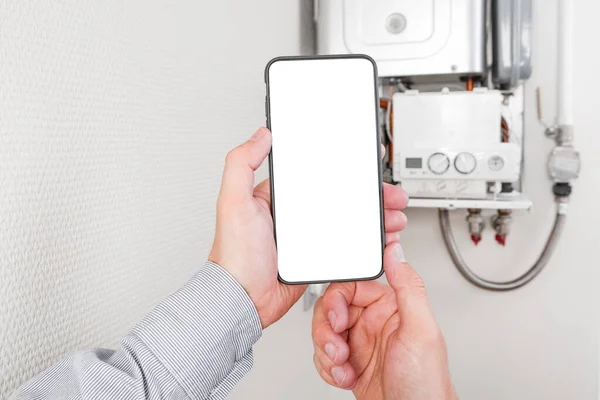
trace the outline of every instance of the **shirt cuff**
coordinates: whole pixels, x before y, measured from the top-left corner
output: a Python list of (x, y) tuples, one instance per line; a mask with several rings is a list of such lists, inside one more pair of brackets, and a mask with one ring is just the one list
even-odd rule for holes
[(260, 320), (254, 305), (245, 291), (231, 275), (215, 263), (206, 262), (200, 271), (178, 291), (159, 304), (148, 316), (133, 329), (131, 333), (139, 338), (148, 347), (180, 384), (190, 398), (208, 398), (213, 391), (220, 392), (219, 386), (224, 380), (227, 387), (232, 386), (232, 376), (239, 380), (241, 376), (240, 372), (249, 370), (252, 364), (252, 345), (260, 338), (262, 331)]

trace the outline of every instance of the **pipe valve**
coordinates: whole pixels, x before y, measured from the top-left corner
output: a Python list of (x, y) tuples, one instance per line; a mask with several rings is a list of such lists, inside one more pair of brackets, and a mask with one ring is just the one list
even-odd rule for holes
[(505, 246), (506, 244), (506, 236), (510, 233), (510, 229), (512, 221), (511, 212), (510, 210), (498, 210), (498, 213), (492, 217), (491, 223), (496, 233), (495, 239), (500, 245)]
[(469, 233), (471, 238), (475, 245), (478, 245), (482, 238), (482, 233), (485, 227), (485, 223), (483, 218), (481, 214), (481, 209), (469, 209), (468, 212), (469, 214), (466, 219), (468, 224)]

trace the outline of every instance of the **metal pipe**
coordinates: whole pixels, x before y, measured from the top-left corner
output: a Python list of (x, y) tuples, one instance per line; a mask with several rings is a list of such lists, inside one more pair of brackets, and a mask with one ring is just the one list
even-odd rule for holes
[(573, 0), (559, 0), (558, 21), (558, 39), (557, 56), (558, 60), (557, 71), (557, 78), (558, 82), (557, 93), (557, 125), (561, 126), (571, 126), (573, 123), (573, 27)]
[(569, 198), (557, 198), (558, 208), (556, 218), (551, 232), (542, 252), (532, 267), (520, 276), (514, 279), (506, 281), (492, 281), (480, 277), (471, 270), (461, 255), (451, 229), (448, 210), (442, 209), (439, 210), (439, 221), (442, 234), (445, 244), (454, 263), (459, 272), (471, 283), (483, 289), (495, 291), (508, 291), (517, 289), (525, 285), (535, 278), (544, 268), (548, 263), (556, 247), (559, 240), (566, 221), (567, 203)]

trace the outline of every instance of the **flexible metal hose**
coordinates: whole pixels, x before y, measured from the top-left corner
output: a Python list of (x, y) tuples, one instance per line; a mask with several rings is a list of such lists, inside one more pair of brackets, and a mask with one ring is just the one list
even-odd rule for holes
[(439, 210), (439, 222), (444, 241), (450, 255), (458, 271), (471, 283), (483, 289), (495, 291), (510, 291), (524, 286), (537, 276), (542, 271), (549, 261), (558, 242), (566, 221), (566, 202), (562, 201), (558, 205), (559, 207), (552, 230), (543, 250), (535, 263), (530, 269), (520, 276), (512, 280), (500, 282), (487, 280), (480, 277), (471, 270), (462, 257), (459, 250), (451, 229), (448, 210), (442, 209)]

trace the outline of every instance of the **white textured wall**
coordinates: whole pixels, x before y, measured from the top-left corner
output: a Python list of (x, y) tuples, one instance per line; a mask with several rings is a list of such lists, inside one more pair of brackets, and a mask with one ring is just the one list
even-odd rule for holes
[(299, 2), (275, 0), (248, 1), (88, 0), (62, 1), (0, 0), (0, 399), (5, 398), (14, 387), (76, 348), (115, 345), (120, 337), (159, 300), (183, 283), (204, 261), (213, 236), (214, 208), (224, 156), (229, 148), (250, 136), (263, 122), (263, 67), (272, 56), (300, 52)]
[[(209, 1), (127, 0), (41, 2), (30, 0), (0, 0), (0, 399), (13, 387), (74, 349), (92, 346), (110, 346), (156, 302), (183, 283), (205, 259), (213, 232), (213, 211), (224, 153), (263, 123), (263, 66), (273, 55), (302, 53), (310, 47), (311, 33), (306, 27), (309, 0)], [(403, 238), (407, 254), (424, 278), (448, 343), (453, 376), (462, 399), (596, 399), (597, 366), (597, 261), (594, 250), (600, 222), (594, 210), (600, 190), (597, 184), (600, 115), (596, 109), (598, 59), (592, 34), (600, 6), (594, 2), (577, 2), (576, 94), (577, 144), (584, 156), (584, 172), (574, 191), (572, 211), (564, 239), (549, 267), (531, 286), (511, 294), (485, 293), (469, 286), (455, 272), (443, 248), (434, 211), (410, 211), (410, 227)], [(482, 247), (474, 250), (464, 241), (465, 256), (488, 277), (513, 276), (534, 259), (548, 231), (553, 210), (544, 164), (550, 145), (535, 120), (533, 89), (542, 86), (547, 116), (553, 116), (555, 0), (536, 2), (535, 73), (528, 87), (526, 192), (535, 200), (534, 212), (518, 217), (506, 251), (496, 248), (489, 230)], [(280, 323), (269, 329), (256, 347), (255, 368), (232, 394), (232, 399), (264, 399), (350, 398), (349, 394), (325, 386), (313, 370), (309, 314), (296, 307)], [(464, 239), (463, 215), (456, 215), (456, 234)]]

